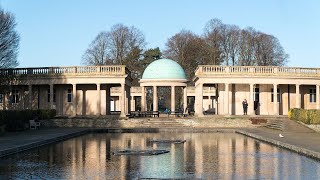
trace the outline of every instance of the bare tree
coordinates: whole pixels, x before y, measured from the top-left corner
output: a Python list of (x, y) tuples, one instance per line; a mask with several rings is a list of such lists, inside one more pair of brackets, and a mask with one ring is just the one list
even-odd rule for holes
[(100, 32), (96, 38), (92, 42), (89, 46), (82, 58), (82, 60), (83, 64), (90, 65), (100, 65), (113, 64), (110, 54), (108, 52), (107, 41), (108, 43), (108, 33), (104, 32)]
[(205, 26), (204, 31), (204, 39), (206, 43), (206, 48), (207, 48), (206, 52), (207, 52), (206, 60), (206, 64), (218, 65), (220, 64), (222, 60), (222, 56), (221, 43), (223, 37), (221, 32), (224, 25), (219, 19), (210, 19)]
[(269, 35), (259, 32), (256, 37), (255, 40), (256, 40), (255, 45), (255, 55), (256, 65), (261, 66), (266, 66), (270, 65), (275, 66), (283, 66), (287, 61), (288, 56), (284, 51), (278, 40), (278, 39), (271, 35)]
[(211, 59), (205, 63), (208, 64), (240, 65), (253, 66), (253, 65), (264, 66), (282, 66), (286, 64), (288, 59), (288, 55), (285, 52), (278, 39), (271, 35), (256, 31), (256, 30), (250, 27), (242, 30), (237, 26), (224, 24), (218, 19), (211, 19), (206, 25), (204, 31), (204, 39), (207, 45), (207, 53), (204, 59)]
[(183, 30), (181, 31), (170, 38), (168, 40), (166, 44), (166, 49), (164, 52), (164, 56), (168, 58), (172, 59), (176, 61), (183, 67), (186, 72), (187, 78), (190, 79), (193, 77), (195, 68), (200, 64), (203, 64), (204, 48), (205, 43), (204, 42), (200, 37), (190, 31)]
[(239, 43), (239, 36), (240, 30), (237, 26), (233, 25), (224, 25), (223, 27), (222, 25), (221, 32), (222, 34), (221, 43), (220, 43), (223, 55), (223, 60), (224, 64), (228, 65), (230, 64), (234, 66), (236, 63), (237, 55), (236, 57), (239, 47), (238, 49)]
[(19, 41), (20, 39), (18, 34), (16, 30), (15, 31), (16, 24), (15, 20), (14, 15), (9, 12), (5, 12), (4, 10), (0, 9), (0, 68), (9, 68), (18, 66), (17, 56), (18, 54)]
[(236, 64), (243, 66), (251, 66), (255, 65), (254, 53), (255, 39), (255, 35), (256, 33), (254, 29), (252, 28), (248, 28), (246, 29), (241, 31), (240, 37), (239, 52), (238, 63)]
[(112, 26), (110, 31), (106, 32), (104, 31), (98, 34), (84, 54), (82, 58), (82, 63), (88, 65), (116, 64), (125, 64), (128, 57), (133, 55), (132, 53), (138, 49), (142, 50), (145, 44), (145, 40), (144, 36), (142, 32), (136, 28), (132, 26), (128, 27), (122, 24), (117, 24)]

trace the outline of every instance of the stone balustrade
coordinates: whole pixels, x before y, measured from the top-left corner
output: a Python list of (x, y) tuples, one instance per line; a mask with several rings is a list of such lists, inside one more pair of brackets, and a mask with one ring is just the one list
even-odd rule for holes
[(320, 68), (308, 68), (286, 67), (264, 66), (223, 66), (205, 65), (201, 65), (199, 66), (198, 66), (195, 72), (196, 75), (203, 75), (224, 74), (240, 74), (261, 75), (276, 75), (276, 76), (280, 75), (301, 76), (320, 76)]
[(13, 75), (17, 76), (22, 75), (67, 75), (88, 74), (92, 74), (113, 75), (126, 75), (126, 74), (130, 75), (130, 71), (123, 65), (111, 65), (109, 66), (81, 66), (59, 67), (49, 67), (27, 68), (16, 68), (4, 69), (0, 69), (0, 75)]

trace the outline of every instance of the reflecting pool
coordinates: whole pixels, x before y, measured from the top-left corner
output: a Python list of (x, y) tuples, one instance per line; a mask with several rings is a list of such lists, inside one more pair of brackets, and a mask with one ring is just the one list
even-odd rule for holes
[[(61, 142), (27, 151), (0, 159), (0, 179), (149, 179), (147, 178), (182, 179), (316, 179), (320, 177), (320, 162), (298, 154), (234, 133), (98, 133), (86, 135)], [(116, 156), (111, 153), (120, 149), (162, 149), (171, 151), (165, 154), (153, 156)], [(184, 139), (187, 141), (182, 144), (159, 144), (148, 142), (154, 139)]]

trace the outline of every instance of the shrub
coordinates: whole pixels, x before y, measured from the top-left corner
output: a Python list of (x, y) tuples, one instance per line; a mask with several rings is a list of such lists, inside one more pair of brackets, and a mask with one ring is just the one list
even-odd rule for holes
[(0, 125), (7, 124), (7, 130), (12, 131), (24, 130), (25, 128), (25, 124), (27, 124), (30, 122), (28, 121), (37, 117), (39, 120), (42, 119), (51, 119), (55, 117), (56, 115), (56, 110), (42, 109), (38, 110), (4, 110), (0, 111)]
[(300, 121), (306, 124), (320, 124), (320, 110), (316, 110), (312, 109), (308, 110), (304, 109), (292, 108), (294, 109), (290, 109), (290, 111), (288, 113), (288, 117), (293, 120)]

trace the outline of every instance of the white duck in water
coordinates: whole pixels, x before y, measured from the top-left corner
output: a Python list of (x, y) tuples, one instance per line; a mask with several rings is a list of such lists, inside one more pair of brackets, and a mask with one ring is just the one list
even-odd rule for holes
[(283, 138), (285, 137), (281, 134), (279, 134), (280, 139), (281, 138)]

